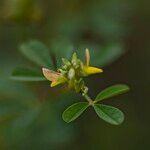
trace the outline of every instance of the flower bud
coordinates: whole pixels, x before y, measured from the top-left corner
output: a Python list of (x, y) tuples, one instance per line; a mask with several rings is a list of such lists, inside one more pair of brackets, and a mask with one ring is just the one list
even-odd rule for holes
[(75, 76), (75, 70), (72, 68), (71, 67), (68, 73), (68, 77), (69, 79), (73, 79)]
[(64, 64), (64, 65), (68, 67), (69, 66), (71, 66), (70, 60), (69, 62), (66, 58), (62, 58), (62, 60)]

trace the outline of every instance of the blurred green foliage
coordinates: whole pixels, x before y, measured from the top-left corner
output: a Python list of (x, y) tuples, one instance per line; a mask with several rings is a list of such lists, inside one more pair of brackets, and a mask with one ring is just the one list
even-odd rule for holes
[[(48, 0), (0, 0), (0, 48), (1, 54), (0, 65), (1, 69), (0, 74), (0, 133), (0, 149), (5, 150), (17, 150), (30, 149), (35, 150), (48, 149), (52, 150), (75, 149), (109, 149), (121, 150), (147, 149), (150, 147), (148, 139), (149, 139), (148, 124), (149, 105), (148, 101), (143, 102), (143, 96), (149, 88), (148, 82), (150, 73), (145, 65), (149, 59), (149, 38), (148, 34), (149, 25), (148, 21), (150, 15), (148, 2), (142, 1), (131, 1), (125, 0), (121, 1), (115, 0), (104, 1), (90, 0), (84, 1), (74, 0), (70, 1), (56, 0), (46, 1)], [(14, 67), (23, 68), (23, 70), (15, 71), (14, 75), (26, 72), (25, 68), (36, 71), (32, 74), (39, 79), (40, 67), (36, 66), (29, 62), (22, 56), (17, 47), (23, 43), (27, 43), (34, 39), (38, 39), (47, 46), (52, 59), (56, 55), (57, 58), (64, 56), (66, 52), (76, 50), (82, 58), (82, 51), (87, 47), (92, 51), (92, 64), (100, 66), (106, 66), (105, 79), (103, 74), (99, 80), (95, 80), (97, 76), (89, 78), (88, 83), (92, 85), (91, 92), (93, 96), (100, 88), (115, 81), (126, 81), (130, 83), (134, 86), (133, 94), (131, 94), (132, 102), (126, 97), (127, 101), (122, 108), (128, 112), (128, 118), (125, 124), (118, 129), (106, 125), (98, 121), (91, 112), (84, 119), (84, 116), (75, 123), (67, 125), (63, 122), (60, 115), (66, 106), (71, 105), (78, 97), (71, 93), (66, 94), (63, 87), (52, 89), (48, 86), (47, 82), (33, 82), (23, 83), (10, 80), (8, 79)], [(123, 57), (119, 64), (113, 63), (125, 53), (125, 49), (131, 49), (130, 56), (126, 54), (127, 60)], [(33, 61), (43, 65), (44, 61), (40, 62), (38, 56)], [(139, 65), (142, 69), (142, 72), (139, 72)], [(111, 67), (116, 71), (112, 72)], [(26, 57), (31, 57), (27, 53)], [(114, 104), (119, 105), (119, 101)], [(53, 64), (56, 66), (55, 59)], [(108, 67), (111, 73), (108, 73)], [(48, 60), (43, 56), (44, 60)], [(143, 104), (143, 110), (141, 107)]]

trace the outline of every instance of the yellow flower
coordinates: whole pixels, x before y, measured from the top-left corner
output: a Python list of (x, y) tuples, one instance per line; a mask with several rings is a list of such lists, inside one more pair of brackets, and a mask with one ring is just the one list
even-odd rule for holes
[(86, 63), (83, 68), (83, 69), (85, 73), (85, 74), (89, 75), (94, 74), (101, 73), (104, 71), (102, 69), (94, 67), (89, 66), (90, 60), (90, 54), (88, 49), (86, 49), (85, 54)]
[(51, 85), (49, 86), (53, 87), (59, 84), (64, 83), (68, 80), (67, 79), (59, 73), (45, 68), (42, 68), (43, 74), (47, 80), (51, 81)]
[[(51, 85), (49, 86), (53, 87), (59, 84), (61, 84), (67, 82), (68, 82), (68, 87), (79, 87), (75, 84), (80, 84), (80, 80), (83, 76), (87, 76), (92, 74), (101, 73), (103, 72), (103, 70), (99, 68), (89, 66), (90, 58), (90, 54), (88, 49), (86, 49), (85, 53), (85, 57), (86, 61), (85, 66), (79, 59), (78, 60), (75, 52), (73, 55), (72, 60), (71, 62), (66, 59), (63, 59), (64, 65), (62, 69), (59, 69), (59, 72), (57, 72), (44, 68), (42, 69), (43, 73), (43, 74), (47, 80), (51, 81)], [(81, 74), (80, 72), (81, 70)], [(80, 67), (81, 66), (83, 67)]]

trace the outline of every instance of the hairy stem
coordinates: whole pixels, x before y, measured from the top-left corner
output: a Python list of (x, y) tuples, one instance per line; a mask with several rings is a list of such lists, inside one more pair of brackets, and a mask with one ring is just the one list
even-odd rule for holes
[(89, 105), (94, 106), (94, 102), (88, 94), (88, 87), (84, 85), (81, 89), (81, 93), (84, 98), (89, 102)]
[(82, 93), (82, 96), (90, 103), (88, 104), (93, 106), (94, 104), (94, 102), (87, 93)]

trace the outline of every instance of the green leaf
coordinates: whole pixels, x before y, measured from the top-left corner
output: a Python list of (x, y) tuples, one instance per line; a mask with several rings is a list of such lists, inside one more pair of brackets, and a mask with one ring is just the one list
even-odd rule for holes
[(44, 76), (42, 75), (42, 71), (41, 73), (34, 70), (29, 69), (25, 68), (16, 68), (12, 73), (11, 77), (10, 78), (14, 80), (23, 81), (42, 81), (46, 80)]
[(97, 65), (98, 63), (101, 64), (103, 66), (108, 65), (115, 61), (116, 60), (123, 54), (124, 54), (125, 51), (123, 47), (120, 43), (113, 43), (115, 44), (110, 44), (106, 46), (101, 48), (101, 51), (98, 56), (100, 57), (97, 59)]
[(89, 105), (88, 102), (78, 102), (80, 103), (76, 103), (72, 105), (65, 110), (62, 115), (64, 121), (68, 123), (74, 120), (80, 116), (86, 109)]
[(20, 46), (20, 50), (24, 55), (24, 56), (38, 65), (42, 67), (52, 67), (52, 64), (49, 52), (49, 50), (43, 43), (36, 41), (30, 41), (32, 42), (25, 43)]
[(82, 60), (84, 60), (85, 54), (85, 50), (87, 47), (90, 51), (91, 58), (90, 63), (93, 66), (98, 66), (102, 67), (108, 65), (117, 60), (120, 56), (124, 54), (125, 51), (122, 44), (121, 43), (117, 43), (109, 44), (104, 46), (100, 46), (99, 44), (94, 43), (90, 43), (90, 44), (86, 42), (82, 44), (81, 44), (77, 50), (77, 54), (79, 55)]
[(105, 121), (109, 123), (114, 125), (118, 125), (121, 124), (124, 120), (124, 114), (118, 109), (114, 107), (100, 104), (96, 104), (95, 103), (94, 108), (98, 116)]
[(56, 62), (58, 66), (61, 66), (62, 62), (62, 58), (65, 58), (70, 59), (72, 55), (73, 51), (73, 46), (70, 40), (64, 37), (60, 37), (55, 39), (54, 39), (51, 44), (51, 48), (56, 57)]
[(129, 91), (129, 87), (127, 85), (121, 84), (117, 84), (119, 85), (116, 85), (109, 87), (102, 91), (98, 94), (95, 100), (97, 102), (105, 99), (110, 98), (117, 95), (125, 93), (125, 92)]

